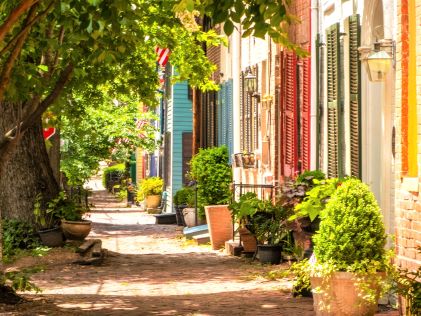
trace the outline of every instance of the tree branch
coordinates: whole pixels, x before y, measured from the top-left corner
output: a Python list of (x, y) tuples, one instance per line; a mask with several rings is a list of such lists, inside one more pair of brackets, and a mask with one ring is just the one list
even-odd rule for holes
[[(0, 101), (2, 101), (5, 92), (10, 80), (10, 76), (13, 68), (18, 57), (21, 51), (26, 39), (29, 34), (29, 29), (27, 29), (25, 33), (19, 38), (15, 46), (10, 54), (8, 59), (3, 67), (0, 77)], [(28, 24), (35, 14), (35, 7), (31, 7), (31, 8), (26, 19), (25, 24)]]
[[(59, 77), (54, 88), (48, 96), (41, 102), (35, 107), (34, 111), (24, 117), (22, 121), (19, 123), (12, 129), (5, 133), (2, 139), (0, 139), (0, 164), (6, 160), (7, 155), (9, 155), (18, 142), (20, 137), (24, 134), (27, 129), (30, 128), (48, 107), (50, 105), (57, 99), (64, 88), (66, 84), (69, 80), (74, 68), (72, 64), (69, 64), (62, 72)], [(21, 112), (17, 115), (21, 116)]]
[(40, 13), (36, 16), (28, 23), (24, 26), (18, 34), (10, 40), (6, 46), (0, 51), (0, 55), (3, 55), (6, 51), (10, 49), (13, 44), (22, 36), (39, 20), (47, 15), (53, 6), (55, 2), (55, 0), (53, 0), (44, 11)]
[(4, 39), (4, 38), (8, 32), (12, 29), (14, 25), (25, 12), (34, 5), (40, 1), (38, 0), (23, 0), (9, 15), (7, 19), (5, 21), (0, 27), (0, 44)]
[(36, 107), (34, 111), (23, 120), (21, 126), (21, 130), (24, 131), (30, 127), (31, 127), (38, 117), (40, 117), (46, 110), (59, 96), (62, 91), (69, 80), (73, 71), (74, 66), (72, 64), (68, 64), (63, 70), (60, 75), (59, 79), (58, 79), (54, 88), (48, 96)]

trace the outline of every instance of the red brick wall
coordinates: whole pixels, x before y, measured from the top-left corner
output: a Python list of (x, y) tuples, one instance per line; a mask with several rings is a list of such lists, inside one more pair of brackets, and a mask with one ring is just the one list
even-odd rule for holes
[[(409, 56), (408, 33), (408, 0), (398, 1), (398, 9), (396, 47), (396, 59), (395, 124), (396, 130), (395, 181), (396, 185), (395, 200), (396, 232), (396, 242), (397, 264), (402, 267), (412, 270), (417, 269), (421, 264), (421, 254), (417, 252), (416, 248), (421, 246), (421, 199), (418, 188), (410, 188), (404, 184), (404, 178), (408, 169), (408, 148), (407, 137), (408, 127), (407, 123), (408, 113), (408, 93), (407, 89), (408, 79), (408, 60)], [(421, 156), (421, 97), (418, 92), (417, 108), (418, 124), (418, 170), (420, 170)], [(417, 90), (420, 91), (421, 87), (421, 34), (417, 31)], [(416, 18), (418, 22), (421, 17), (421, 6), (416, 7)], [(417, 190), (412, 192), (407, 190)], [(417, 175), (419, 180), (420, 174)]]

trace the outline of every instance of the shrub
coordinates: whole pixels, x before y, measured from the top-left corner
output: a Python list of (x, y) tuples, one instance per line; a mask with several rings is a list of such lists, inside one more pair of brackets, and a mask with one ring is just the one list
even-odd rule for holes
[(19, 249), (25, 250), (26, 249), (32, 249), (36, 248), (40, 246), (40, 241), (31, 224), (17, 220), (3, 220), (3, 255), (7, 260), (11, 257), (16, 254)]
[(198, 153), (192, 158), (190, 165), (191, 169), (190, 174), (191, 178), (197, 182), (198, 198), (197, 205), (198, 203), (199, 216), (203, 218), (204, 216), (204, 205), (216, 205), (227, 204), (230, 199), (230, 184), (232, 181), (232, 171), (229, 162), (228, 151), (226, 146), (222, 146), (205, 149), (200, 149)]
[(177, 191), (173, 198), (174, 205), (186, 205), (189, 207), (193, 207), (194, 205), (195, 193), (193, 188), (191, 187), (183, 187)]
[(155, 195), (161, 195), (163, 191), (164, 180), (159, 177), (150, 177), (148, 178), (142, 179), (140, 183), (137, 195), (138, 200), (143, 200), (146, 196)]
[(321, 215), (321, 220), (320, 229), (313, 239), (315, 244), (314, 251), (318, 263), (334, 266), (336, 271), (367, 271), (371, 269), (375, 266), (376, 270), (385, 269), (386, 259), (386, 252), (384, 248), (386, 241), (385, 229), (379, 207), (373, 193), (370, 190), (367, 185), (356, 179), (349, 179), (339, 186), (327, 204), (325, 210)]
[(103, 172), (102, 180), (104, 188), (105, 186), (110, 192), (115, 184), (120, 184), (122, 180), (126, 177), (127, 171), (126, 173), (126, 168), (124, 163), (120, 163), (122, 164), (118, 164), (105, 168)]

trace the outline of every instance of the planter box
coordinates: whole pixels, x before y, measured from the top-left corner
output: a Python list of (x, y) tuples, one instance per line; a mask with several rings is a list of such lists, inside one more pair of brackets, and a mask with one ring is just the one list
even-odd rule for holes
[[(334, 272), (327, 285), (323, 283), (323, 278), (319, 277), (311, 277), (311, 285), (313, 290), (319, 287), (324, 293), (313, 293), (314, 308), (317, 316), (334, 316), (338, 315), (345, 316), (371, 316), (375, 314), (377, 310), (377, 301), (380, 297), (377, 297), (376, 303), (372, 304), (360, 298), (358, 294), (358, 290), (354, 283), (355, 283), (354, 274), (349, 272)], [(376, 283), (374, 279), (372, 283), (372, 288), (376, 289)]]
[(208, 224), (211, 243), (212, 249), (217, 250), (225, 246), (225, 242), (233, 238), (233, 225), (231, 215), (227, 205), (212, 205), (208, 206), (205, 206), (205, 210), (206, 218)]

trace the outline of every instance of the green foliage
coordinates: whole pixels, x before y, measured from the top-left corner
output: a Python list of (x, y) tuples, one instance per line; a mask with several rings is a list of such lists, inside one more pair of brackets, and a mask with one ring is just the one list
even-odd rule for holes
[(335, 192), (327, 204), (325, 210), (321, 215), (322, 220), (320, 225), (320, 229), (313, 239), (315, 244), (314, 252), (319, 264), (328, 264), (334, 266), (337, 271), (364, 272), (374, 269), (384, 271), (386, 263), (386, 252), (384, 248), (386, 240), (384, 225), (378, 204), (373, 194), (370, 190), (367, 185), (356, 179), (350, 179), (342, 183)]
[(120, 163), (106, 168), (105, 167), (103, 171), (102, 180), (103, 186), (107, 188), (110, 191), (115, 184), (120, 184), (122, 180), (126, 177), (127, 173), (126, 168), (124, 163)]
[(249, 229), (256, 237), (259, 243), (261, 244), (280, 245), (285, 243), (289, 234), (289, 231), (286, 226), (287, 219), (290, 214), (289, 210), (277, 204), (274, 205), (270, 200), (265, 200), (258, 203), (257, 211), (251, 216)]
[(146, 197), (152, 195), (161, 195), (163, 191), (164, 180), (159, 177), (150, 177), (141, 180), (137, 194), (138, 200), (142, 200)]
[(122, 189), (120, 189), (116, 195), (116, 196), (119, 201), (123, 201), (127, 199), (128, 194), (126, 189), (124, 188)]
[(295, 276), (292, 291), (293, 297), (300, 296), (311, 296), (311, 291), (310, 274), (308, 258), (298, 262), (293, 263), (290, 268), (290, 272)]
[[(421, 266), (419, 266), (417, 270), (413, 270), (403, 269), (395, 266), (391, 266), (390, 270), (388, 271), (390, 278), (392, 281), (392, 291), (395, 293), (400, 295), (405, 298), (406, 302), (406, 308), (405, 315), (410, 316), (421, 315)], [(418, 252), (421, 253), (421, 247), (418, 247)]]
[(284, 184), (282, 188), (282, 193), (279, 198), (279, 202), (285, 207), (291, 209), (295, 209), (296, 205), (302, 202), (306, 195), (306, 192), (312, 188), (315, 184), (315, 180), (321, 180), (325, 179), (324, 173), (318, 170), (312, 171), (306, 171), (297, 177), (295, 181), (289, 181)]
[(182, 188), (178, 190), (175, 194), (173, 198), (173, 202), (175, 206), (183, 205), (187, 205), (187, 207), (193, 207), (194, 205), (195, 193), (193, 188), (191, 187), (182, 187)]
[(234, 23), (241, 23), (243, 27), (243, 37), (253, 36), (255, 37), (264, 38), (267, 33), (274, 41), (289, 49), (294, 49), (300, 55), (304, 55), (304, 51), (288, 39), (288, 25), (300, 21), (296, 17), (290, 14), (288, 8), (289, 2), (280, 0), (247, 0), (211, 1), (203, 0), (199, 1), (189, 0), (179, 0), (175, 8), (176, 11), (188, 11), (193, 12), (197, 10), (202, 14), (210, 16), (215, 24), (224, 23), (224, 32), (228, 35), (232, 34), (234, 27)]
[(192, 158), (190, 165), (190, 177), (197, 182), (198, 198), (197, 202), (199, 211), (199, 216), (204, 217), (204, 205), (220, 205), (228, 203), (231, 195), (230, 190), (230, 184), (232, 180), (232, 171), (229, 164), (228, 157), (228, 151), (226, 146), (222, 146), (205, 149), (200, 149), (198, 153)]
[(32, 225), (28, 223), (17, 220), (3, 220), (2, 224), (3, 230), (3, 256), (5, 260), (9, 260), (13, 256), (17, 254), (20, 249), (34, 249), (40, 246), (40, 241), (36, 234)]
[[(61, 169), (66, 175), (71, 185), (81, 185), (98, 169), (99, 162), (109, 158), (111, 151), (113, 159), (126, 160), (136, 146), (152, 152), (155, 147), (155, 128), (150, 122), (158, 118), (151, 112), (139, 113), (138, 102), (132, 97), (124, 95), (119, 95), (114, 99), (108, 93), (109, 87), (97, 87), (95, 98), (81, 94), (76, 95), (70, 100), (72, 107), (62, 111), (58, 124), (61, 129), (61, 135), (66, 145), (61, 147)], [(144, 122), (140, 128), (136, 125), (137, 119)]]
[(312, 170), (310, 171), (306, 170), (297, 177), (295, 182), (298, 184), (300, 183), (304, 183), (311, 187), (315, 182), (315, 180), (316, 180), (320, 181), (325, 179), (327, 177), (326, 176), (322, 171), (318, 170)]
[(258, 199), (256, 194), (252, 192), (248, 192), (240, 196), (239, 201), (232, 201), (228, 206), (231, 212), (234, 221), (240, 224), (240, 227), (244, 227), (249, 222), (251, 218), (258, 210), (258, 206), (261, 201)]
[(302, 202), (298, 203), (295, 207), (295, 214), (288, 219), (290, 220), (294, 220), (298, 218), (305, 217), (309, 217), (311, 221), (313, 221), (320, 216), (330, 198), (342, 181), (336, 178), (334, 178), (323, 180), (313, 179), (314, 186), (310, 190), (306, 191), (306, 196)]
[(32, 267), (34, 268), (29, 268), (18, 271), (0, 272), (0, 285), (5, 285), (11, 287), (13, 291), (34, 291), (37, 293), (42, 291), (36, 285), (30, 281), (30, 276), (35, 273), (40, 272), (43, 270), (41, 267)]
[(65, 193), (61, 192), (58, 197), (48, 202), (47, 201), (47, 205), (42, 205), (42, 194), (37, 194), (34, 205), (34, 210), (33, 212), (35, 217), (35, 221), (39, 229), (43, 230), (44, 229), (49, 229), (54, 227), (58, 225), (60, 217), (59, 216), (58, 209), (55, 207), (58, 202), (59, 204), (63, 198), (64, 200), (64, 194)]

